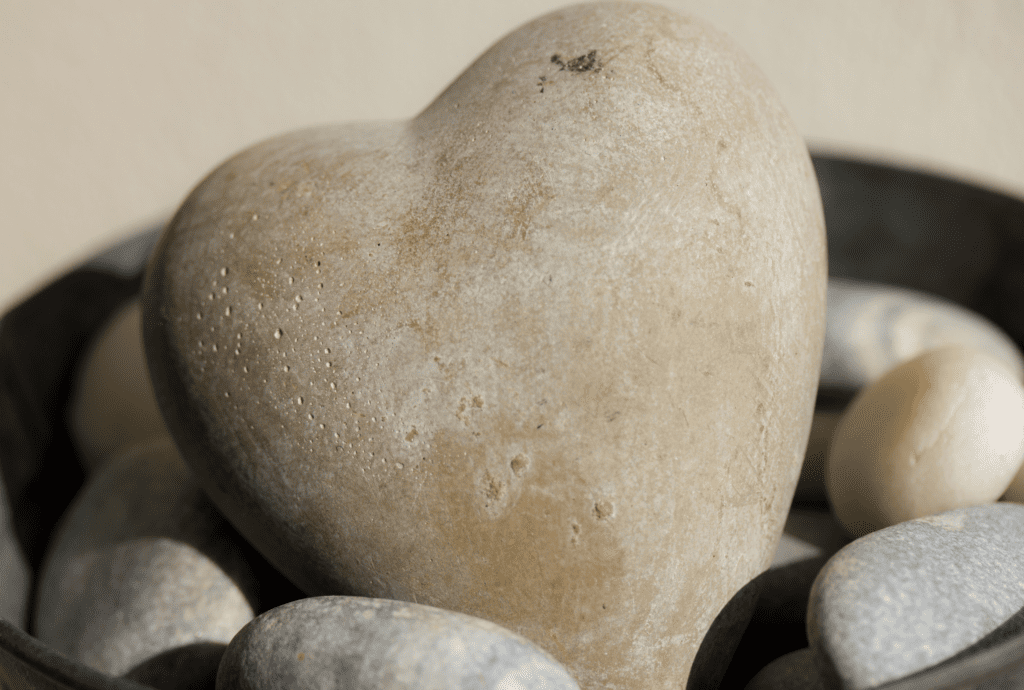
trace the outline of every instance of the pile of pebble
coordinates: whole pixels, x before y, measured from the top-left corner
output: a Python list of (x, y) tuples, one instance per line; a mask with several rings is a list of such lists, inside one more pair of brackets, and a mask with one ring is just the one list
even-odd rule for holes
[[(828, 324), (821, 388), (848, 393), (851, 401), (817, 410), (800, 483), (774, 562), (759, 580), (760, 597), (746, 638), (763, 648), (777, 630), (800, 628), (808, 646), (773, 659), (759, 673), (742, 641), (724, 682), (754, 690), (876, 687), (988, 646), (1024, 626), (1024, 507), (1013, 502), (1024, 501), (1024, 359), (1011, 339), (990, 322), (948, 302), (901, 289), (834, 279), (829, 284)], [(193, 479), (164, 428), (145, 372), (137, 300), (115, 313), (92, 345), (77, 377), (68, 421), (88, 477), (49, 542), (35, 589), (33, 610), (28, 610), (32, 576), (12, 532), (10, 510), (0, 481), (0, 617), (26, 628), (46, 646), (91, 668), (159, 688), (280, 688), (284, 687), (409, 688), (578, 688), (559, 662), (529, 641), (486, 621), (421, 605), (343, 596), (305, 598), (261, 559), (217, 512)]]
[(870, 689), (987, 649), (1024, 627), (1024, 507), (1014, 502), (1024, 501), (1024, 359), (1014, 342), (991, 322), (952, 303), (912, 291), (849, 280), (830, 279), (821, 391), (856, 393), (847, 405), (822, 405), (816, 414), (795, 501), (753, 620), (764, 630), (794, 622), (805, 630), (807, 647), (784, 654), (767, 665), (746, 685), (747, 690), (843, 688)]

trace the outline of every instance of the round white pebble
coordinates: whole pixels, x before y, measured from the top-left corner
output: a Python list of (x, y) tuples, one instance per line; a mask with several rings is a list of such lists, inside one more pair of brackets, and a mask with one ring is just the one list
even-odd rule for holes
[(1024, 461), (1024, 389), (1011, 371), (996, 358), (969, 348), (954, 346), (933, 350), (902, 364), (865, 389), (852, 401), (836, 431), (826, 463), (825, 482), (830, 502), (839, 522), (855, 538), (900, 522), (957, 508), (994, 502), (1004, 493)]

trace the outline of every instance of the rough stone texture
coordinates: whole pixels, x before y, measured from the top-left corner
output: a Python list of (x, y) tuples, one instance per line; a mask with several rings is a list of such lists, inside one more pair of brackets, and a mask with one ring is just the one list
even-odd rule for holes
[(569, 7), (528, 24), (486, 52), (429, 107), (411, 122), (325, 127), (277, 138), (237, 155), (199, 185), (172, 221), (149, 266), (143, 300), (144, 335), (154, 385), (170, 429), (210, 495), (246, 536), (308, 593), (349, 593), (425, 603), (490, 619), (538, 643), (568, 666), (584, 687), (660, 689), (685, 679), (702, 638), (727, 601), (768, 565), (791, 499), (811, 422), (824, 331), (826, 263), (820, 196), (803, 142), (763, 75), (729, 40), (702, 22), (650, 5), (610, 3)]
[(810, 594), (808, 612), (808, 637), (811, 648), (828, 661), (823, 670), (849, 690), (873, 687), (940, 663), (1012, 625), (1024, 605), (1024, 506), (1003, 503), (959, 509), (894, 525), (857, 540), (838, 552), (821, 571)]
[(766, 666), (745, 686), (745, 690), (826, 690), (827, 686), (817, 667), (814, 654), (808, 647), (790, 653), (780, 657)]
[(925, 293), (883, 284), (832, 277), (828, 285), (828, 315), (821, 378), (821, 388), (859, 389), (876, 381), (893, 368), (929, 350), (949, 345), (963, 345), (982, 351), (1003, 362), (1018, 380), (1024, 379), (1024, 358), (1014, 341), (995, 324), (982, 316), (957, 304)]
[(32, 572), (14, 530), (4, 477), (0, 473), (0, 617), (22, 629), (26, 627)]
[(142, 344), (140, 303), (138, 299), (133, 299), (117, 311), (98, 334), (81, 364), (70, 406), (70, 427), (83, 464), (92, 471), (113, 457), (144, 441), (168, 436), (155, 399), (147, 368)]
[(804, 622), (810, 589), (819, 571), (831, 557), (850, 541), (842, 527), (829, 511), (793, 508), (790, 512), (771, 566), (761, 577), (762, 590), (754, 612), (754, 620), (780, 624)]
[(280, 688), (338, 687), (348, 690), (374, 690), (387, 687), (396, 690), (504, 690), (508, 688), (578, 690), (577, 684), (560, 664), (533, 643), (498, 626), (478, 618), (426, 606), (388, 600), (335, 596), (304, 599), (271, 610), (247, 625), (230, 644), (222, 660), (217, 679), (217, 690), (276, 690)]
[(936, 349), (904, 363), (861, 392), (850, 405), (835, 432), (825, 471), (826, 486), (833, 511), (846, 530), (855, 537), (910, 519), (961, 507), (994, 502), (1004, 493), (1024, 461), (1024, 387), (1001, 362), (981, 352), (958, 346)]
[(237, 537), (201, 491), (168, 438), (147, 443), (108, 463), (85, 485), (63, 519), (44, 564), (36, 609), (36, 635), (41, 641), (71, 659), (113, 676), (125, 674), (155, 657), (182, 648), (188, 655), (196, 643), (226, 644), (253, 616), (254, 583), (239, 546), (230, 537)]

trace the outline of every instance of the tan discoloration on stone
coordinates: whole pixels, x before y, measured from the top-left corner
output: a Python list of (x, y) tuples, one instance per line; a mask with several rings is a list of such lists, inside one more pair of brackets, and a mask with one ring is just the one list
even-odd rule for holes
[(763, 77), (727, 40), (702, 23), (653, 6), (618, 3), (569, 8), (530, 23), (493, 48), (410, 123), (326, 127), (281, 137), (243, 152), (213, 173), (188, 198), (156, 251), (146, 283), (147, 348), (169, 425), (218, 504), (266, 554), (310, 592), (344, 591), (423, 602), (496, 621), (537, 642), (569, 666), (585, 688), (662, 688), (683, 683), (701, 638), (726, 601), (769, 563), (795, 484), (810, 424), (824, 329), (826, 263), (820, 198), (803, 143)]

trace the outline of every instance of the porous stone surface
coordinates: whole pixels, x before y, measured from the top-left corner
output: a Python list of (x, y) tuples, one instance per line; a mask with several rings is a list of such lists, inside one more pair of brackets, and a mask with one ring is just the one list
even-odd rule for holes
[(32, 571), (19, 542), (11, 518), (11, 508), (8, 498), (5, 480), (0, 473), (0, 617), (22, 629), (26, 627), (29, 602), (29, 593), (32, 577)]
[(504, 690), (508, 688), (543, 688), (553, 690), (578, 690), (578, 686), (563, 666), (533, 643), (492, 623), (477, 618), (427, 606), (387, 600), (337, 596), (307, 598), (275, 608), (252, 621), (232, 641), (222, 660), (217, 678), (217, 690), (275, 690), (279, 688), (337, 687), (349, 690), (374, 690), (385, 687), (397, 690)]
[(1001, 503), (959, 509), (902, 523), (867, 535), (842, 548), (824, 567), (813, 585), (808, 606), (808, 637), (811, 648), (828, 661), (822, 671), (848, 690), (874, 687), (940, 663), (1005, 628), (1024, 606), (1024, 505)]
[(855, 537), (910, 519), (961, 507), (995, 502), (1004, 493), (1024, 462), (1024, 387), (1001, 362), (980, 351), (958, 346), (935, 349), (904, 363), (861, 392), (848, 407), (835, 432), (825, 468), (826, 489), (835, 514), (848, 533)]
[(820, 368), (827, 266), (820, 197), (803, 141), (764, 76), (728, 39), (701, 21), (651, 5), (617, 2), (573, 6), (542, 17), (495, 44), (420, 115), (408, 122), (323, 127), (279, 137), (243, 152), (217, 169), (191, 193), (155, 249), (143, 289), (144, 337), (158, 400), (181, 450), (219, 507), (264, 554), (310, 594), (343, 593), (424, 603), (485, 618), (530, 638), (565, 664), (585, 688), (673, 688), (686, 677), (702, 639), (728, 600), (768, 565), (788, 508), (806, 444)]
[(814, 654), (808, 647), (786, 654), (767, 665), (752, 678), (745, 687), (745, 690), (827, 690), (827, 685), (818, 669)]
[(950, 345), (961, 345), (984, 352), (1003, 362), (1019, 382), (1024, 376), (1024, 357), (1015, 343), (1004, 331), (983, 316), (949, 301), (921, 292), (882, 284), (843, 278), (830, 278), (828, 286), (828, 315), (821, 378), (821, 388), (859, 389), (876, 381), (895, 367), (927, 351)]
[(805, 622), (807, 602), (811, 587), (820, 570), (831, 557), (851, 540), (829, 510), (792, 508), (790, 512), (770, 568), (761, 576), (762, 588), (753, 616), (755, 621), (778, 624)]
[(153, 391), (143, 351), (140, 304), (137, 297), (130, 300), (113, 314), (96, 336), (80, 366), (70, 405), (69, 426), (80, 457), (87, 470), (93, 471), (103, 463), (144, 441), (168, 436)]
[[(106, 464), (83, 488), (63, 518), (44, 563), (35, 612), (36, 637), (56, 651), (106, 674), (123, 675), (163, 654), (164, 666), (173, 667), (167, 658), (180, 649), (189, 656), (197, 644), (225, 645), (253, 617), (254, 583), (235, 534), (204, 495), (168, 438), (145, 443)], [(159, 687), (174, 687), (172, 678), (164, 678)], [(146, 681), (156, 680), (150, 672)]]

